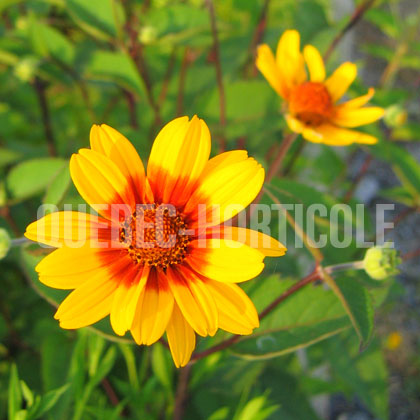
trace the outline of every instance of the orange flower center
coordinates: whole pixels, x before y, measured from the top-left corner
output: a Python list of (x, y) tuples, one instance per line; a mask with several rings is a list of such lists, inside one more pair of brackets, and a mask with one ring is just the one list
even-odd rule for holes
[(177, 212), (172, 206), (158, 205), (154, 204), (148, 206), (143, 209), (138, 210), (122, 223), (119, 234), (120, 241), (127, 249), (129, 255), (136, 264), (140, 264), (158, 267), (158, 268), (165, 269), (170, 265), (180, 264), (185, 258), (187, 254), (187, 248), (190, 241), (191, 237), (187, 235), (187, 227), (182, 215)]
[(290, 96), (289, 105), (290, 112), (306, 125), (314, 126), (318, 126), (327, 120), (332, 116), (333, 108), (331, 97), (327, 89), (323, 83), (311, 82), (306, 82), (293, 89)]

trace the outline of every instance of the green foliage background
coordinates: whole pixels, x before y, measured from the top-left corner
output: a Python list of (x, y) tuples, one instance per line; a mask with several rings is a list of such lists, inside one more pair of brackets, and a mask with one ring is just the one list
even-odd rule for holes
[[(281, 33), (290, 27), (300, 30), (303, 44), (311, 42), (324, 53), (335, 37), (345, 28), (356, 5), (324, 0), (285, 0), (279, 1), (217, 0), (215, 6), (226, 107), (226, 124), (221, 123), (215, 65), (217, 60), (207, 6), (202, 0), (169, 1), (67, 0), (0, 0), (0, 226), (6, 228), (12, 237), (21, 237), (26, 225), (36, 219), (38, 206), (45, 202), (59, 206), (84, 203), (71, 183), (68, 168), (70, 154), (88, 145), (90, 125), (105, 122), (128, 136), (145, 161), (158, 128), (178, 115), (199, 115), (211, 128), (214, 155), (224, 140), (228, 149), (244, 147), (267, 168), (287, 131), (278, 98), (253, 65), (256, 44), (262, 39), (274, 48)], [(336, 418), (333, 410), (320, 410), (324, 396), (343, 396), (349, 410), (358, 407), (378, 419), (390, 419), (389, 384), (389, 351), (383, 352), (387, 331), (375, 331), (373, 318), (389, 312), (403, 290), (393, 278), (378, 284), (360, 272), (348, 272), (333, 280), (333, 287), (309, 286), (294, 294), (267, 317), (253, 336), (244, 338), (227, 350), (196, 362), (191, 369), (184, 419), (240, 420)], [(121, 339), (112, 334), (108, 320), (77, 332), (60, 330), (53, 317), (54, 307), (66, 294), (40, 285), (33, 267), (47, 252), (35, 245), (13, 248), (1, 265), (0, 322), (0, 418), (13, 420), (50, 419), (168, 419), (173, 417), (179, 376), (167, 350), (159, 343), (150, 348), (134, 346), (129, 336)], [(336, 48), (326, 67), (330, 73), (342, 61), (355, 60), (359, 66), (359, 77), (351, 88), (350, 97), (365, 93), (370, 83), (378, 89), (373, 103), (388, 109), (383, 122), (365, 128), (381, 140), (373, 147), (339, 149), (295, 142), (285, 161), (286, 175), (273, 179), (267, 188), (281, 203), (325, 204), (329, 210), (333, 204), (348, 201), (353, 208), (358, 202), (350, 193), (355, 186), (354, 156), (362, 156), (384, 164), (392, 173), (396, 184), (377, 193), (381, 201), (401, 204), (402, 213), (416, 212), (420, 204), (420, 166), (405, 144), (420, 140), (418, 90), (420, 62), (418, 29), (420, 9), (405, 14), (406, 1), (377, 1)], [(263, 275), (243, 286), (260, 310), (310, 271), (315, 261), (309, 250), (291, 248), (286, 256), (268, 263)], [(322, 250), (324, 266), (360, 259), (364, 253), (353, 244), (340, 250), (329, 245)], [(198, 350), (203, 350), (229, 336), (221, 331), (212, 339), (199, 339)], [(321, 219), (317, 221), (317, 234), (333, 234), (343, 226), (329, 226)], [(417, 405), (411, 399), (420, 386), (415, 380), (407, 391), (408, 410)], [(374, 234), (371, 214), (364, 214), (367, 239)], [(418, 358), (411, 363), (419, 372)], [(293, 238), (294, 232), (289, 225), (287, 234)], [(263, 202), (272, 203), (270, 196), (264, 196)], [(348, 56), (349, 44), (356, 56)]]

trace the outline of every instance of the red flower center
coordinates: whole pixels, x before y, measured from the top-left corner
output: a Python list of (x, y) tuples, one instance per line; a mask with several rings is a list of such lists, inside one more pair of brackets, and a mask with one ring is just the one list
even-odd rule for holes
[(333, 105), (330, 94), (323, 83), (311, 82), (306, 82), (293, 89), (290, 96), (289, 105), (290, 112), (306, 125), (317, 126), (329, 119), (332, 115), (333, 111)]
[(120, 229), (120, 241), (127, 249), (129, 255), (136, 264), (140, 264), (158, 267), (158, 268), (165, 269), (170, 265), (180, 264), (185, 258), (187, 254), (187, 248), (191, 238), (187, 233), (187, 227), (182, 215), (177, 212), (172, 206), (159, 205), (153, 204), (139, 209), (123, 222)]

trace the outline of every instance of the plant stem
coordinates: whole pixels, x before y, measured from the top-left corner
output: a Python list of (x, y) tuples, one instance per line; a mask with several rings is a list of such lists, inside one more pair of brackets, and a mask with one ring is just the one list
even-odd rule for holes
[(16, 238), (11, 240), (11, 247), (16, 247), (26, 243), (30, 243), (31, 241), (25, 237), (19, 237), (21, 238)]
[(177, 51), (176, 47), (174, 47), (170, 55), (167, 68), (164, 76), (162, 85), (160, 93), (157, 102), (159, 107), (162, 106), (166, 98), (167, 93), (170, 80), (172, 76), (174, 68), (176, 63)]
[(213, 44), (214, 60), (216, 72), (216, 76), (219, 94), (220, 123), (221, 127), (221, 133), (219, 137), (220, 147), (220, 152), (225, 151), (226, 147), (224, 133), (225, 128), (226, 124), (226, 115), (225, 94), (223, 82), (223, 78), (221, 66), (219, 43), (213, 0), (205, 0), (209, 10), (211, 28), (213, 39)]
[(42, 122), (44, 127), (45, 137), (46, 138), (48, 151), (50, 156), (57, 156), (57, 154), (53, 132), (49, 108), (48, 103), (46, 96), (46, 82), (38, 77), (36, 77), (33, 83), (33, 85), (37, 94), (39, 103), (40, 105)]
[(358, 260), (360, 261), (355, 261), (346, 263), (338, 264), (325, 267), (324, 271), (328, 274), (332, 274), (341, 271), (349, 270), (351, 269), (355, 270), (359, 270), (364, 268), (364, 261), (362, 260)]
[[(297, 133), (289, 133), (283, 140), (280, 146), (276, 157), (269, 168), (265, 179), (265, 183), (269, 183), (277, 173), (281, 167), (284, 159), (293, 142), (297, 137)], [(261, 190), (255, 199), (253, 203), (259, 203), (265, 191), (262, 188)], [(251, 218), (253, 213), (251, 209), (250, 216)]]
[(181, 66), (179, 78), (178, 91), (176, 107), (176, 115), (180, 117), (183, 113), (184, 92), (186, 76), (189, 63), (189, 47), (186, 47), (184, 53), (181, 64)]
[(268, 170), (266, 178), (266, 182), (269, 183), (272, 179), (279, 171), (282, 167), (283, 161), (287, 153), (294, 141), (298, 135), (295, 133), (290, 133), (285, 136), (278, 150), (276, 157), (270, 166)]
[(356, 189), (356, 188), (366, 174), (373, 160), (373, 156), (369, 154), (368, 154), (365, 159), (361, 168), (360, 171), (355, 179), (354, 179), (352, 184), (350, 188), (345, 195), (344, 199), (344, 203), (348, 203), (351, 199)]
[(260, 320), (264, 318), (271, 312), (281, 303), (293, 294), (308, 284), (318, 279), (319, 279), (320, 275), (317, 268), (313, 272), (296, 283), (287, 290), (270, 304), (261, 312), (259, 316)]
[(128, 90), (124, 89), (123, 88), (123, 93), (125, 97), (126, 100), (129, 113), (130, 126), (134, 129), (138, 128), (139, 127), (137, 119), (136, 104), (136, 100), (134, 94)]
[(261, 11), (249, 48), (248, 54), (249, 58), (246, 63), (245, 70), (252, 64), (251, 72), (253, 77), (257, 76), (257, 69), (255, 65), (254, 66), (255, 61), (256, 49), (258, 45), (262, 40), (265, 30), (267, 21), (267, 17), (269, 8), (270, 0), (265, 0), (264, 4)]
[(369, 8), (373, 7), (375, 0), (366, 0), (358, 6), (355, 10), (349, 21), (345, 27), (341, 30), (333, 40), (328, 49), (324, 55), (324, 60), (327, 61), (331, 54), (338, 44), (342, 39), (347, 32), (353, 28), (356, 24), (363, 16)]
[[(318, 279), (320, 275), (317, 267), (313, 272), (296, 283), (292, 286), (276, 299), (267, 306), (259, 315), (260, 320), (264, 318), (271, 312), (281, 303), (293, 294), (308, 284)], [(191, 360), (195, 361), (201, 359), (210, 355), (218, 351), (224, 350), (237, 342), (242, 336), (240, 335), (233, 335), (233, 336), (210, 348), (201, 352), (193, 354)]]
[(181, 368), (179, 376), (178, 382), (175, 399), (175, 404), (174, 411), (173, 420), (181, 420), (184, 418), (185, 404), (187, 399), (188, 385), (192, 364), (189, 364), (182, 368)]
[(149, 74), (143, 54), (143, 45), (139, 42), (138, 35), (138, 31), (139, 23), (137, 17), (133, 14), (128, 1), (122, 1), (127, 18), (127, 21), (125, 26), (130, 42), (128, 49), (128, 51), (136, 67), (138, 73), (144, 84), (147, 100), (154, 113), (155, 120), (154, 123), (155, 126), (160, 126), (161, 124), (160, 108), (154, 98), (151, 80)]

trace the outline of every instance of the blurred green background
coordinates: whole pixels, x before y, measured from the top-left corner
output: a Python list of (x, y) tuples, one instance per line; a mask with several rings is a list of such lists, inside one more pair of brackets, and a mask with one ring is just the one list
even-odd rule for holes
[[(365, 128), (380, 139), (378, 146), (333, 148), (296, 141), (286, 158), (282, 176), (274, 178), (268, 187), (282, 203), (324, 203), (329, 210), (334, 203), (365, 204), (365, 238), (374, 236), (374, 205), (380, 203), (395, 203), (395, 210), (387, 216), (397, 227), (386, 235), (401, 250), (404, 259), (399, 277), (376, 283), (361, 272), (348, 272), (336, 279), (353, 317), (353, 326), (337, 296), (320, 285), (300, 290), (265, 319), (257, 333), (224, 352), (199, 361), (192, 366), (182, 419), (243, 420), (381, 419), (418, 420), (420, 411), (419, 302), (419, 274), (420, 138), (419, 100), (420, 72), (420, 9), (417, 1), (287, 0), (216, 0), (214, 4), (219, 46), (215, 50), (208, 2), (197, 0), (144, 0), (0, 0), (0, 225), (14, 238), (21, 238), (27, 224), (36, 219), (38, 207), (45, 202), (59, 206), (84, 203), (72, 185), (67, 167), (70, 154), (88, 145), (91, 124), (105, 122), (128, 136), (146, 162), (154, 136), (162, 125), (178, 115), (198, 115), (208, 123), (213, 137), (213, 155), (225, 144), (226, 149), (244, 148), (267, 168), (287, 129), (280, 110), (280, 100), (254, 67), (255, 48), (263, 40), (273, 48), (284, 29), (299, 29), (303, 44), (311, 42), (324, 53), (339, 34), (346, 31), (326, 65), (329, 72), (346, 59), (357, 62), (360, 75), (349, 91), (351, 97), (365, 93), (370, 85), (378, 90), (372, 102), (387, 109), (383, 122)], [(33, 267), (49, 251), (34, 245), (14, 247), (0, 263), (0, 418), (13, 420), (34, 419), (171, 419), (174, 415), (179, 372), (174, 367), (168, 351), (159, 343), (150, 348), (134, 346), (128, 335), (121, 340), (112, 334), (107, 318), (97, 326), (77, 331), (61, 331), (53, 317), (54, 306), (66, 295), (40, 285)], [(312, 269), (313, 259), (309, 251), (290, 248), (287, 256), (270, 263), (262, 275), (244, 286), (259, 310)], [(364, 252), (353, 242), (347, 249), (323, 248), (325, 266), (363, 258)], [(226, 110), (225, 122), (220, 115), (220, 87), (217, 82), (218, 65), (222, 73)], [(221, 331), (213, 339), (200, 339), (197, 346), (202, 350), (229, 336)], [(317, 221), (317, 235), (342, 229)], [(352, 29), (345, 30), (355, 11), (363, 11)]]

